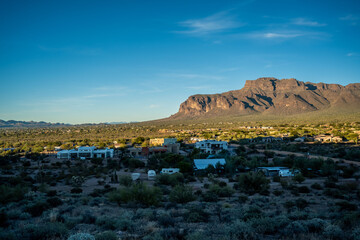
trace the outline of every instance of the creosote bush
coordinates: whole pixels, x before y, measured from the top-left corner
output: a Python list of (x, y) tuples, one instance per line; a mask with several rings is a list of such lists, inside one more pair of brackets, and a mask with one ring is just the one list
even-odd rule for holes
[(95, 240), (95, 237), (90, 234), (86, 233), (78, 233), (73, 235), (72, 235), (66, 240)]
[(192, 201), (194, 201), (196, 198), (193, 193), (193, 191), (192, 187), (188, 186), (187, 186), (178, 185), (174, 187), (170, 193), (170, 201), (178, 203), (186, 203)]
[(250, 173), (241, 174), (239, 178), (237, 187), (243, 192), (250, 194), (260, 193), (261, 194), (268, 194), (269, 184), (269, 180), (265, 177), (263, 173), (259, 172), (248, 172)]
[(136, 184), (135, 184), (130, 187), (124, 187), (109, 193), (108, 196), (109, 200), (118, 203), (119, 205), (123, 203), (135, 203), (142, 204), (146, 206), (157, 205), (159, 204), (162, 198), (162, 193), (159, 187), (150, 187), (146, 185), (143, 183), (138, 183)]

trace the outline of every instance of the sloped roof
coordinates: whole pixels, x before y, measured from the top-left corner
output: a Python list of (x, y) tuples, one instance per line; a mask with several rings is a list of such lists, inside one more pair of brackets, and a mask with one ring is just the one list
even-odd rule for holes
[(201, 169), (205, 169), (210, 165), (214, 166), (215, 167), (218, 162), (222, 165), (224, 165), (226, 163), (225, 159), (221, 158), (222, 159), (194, 159), (195, 168), (200, 170)]

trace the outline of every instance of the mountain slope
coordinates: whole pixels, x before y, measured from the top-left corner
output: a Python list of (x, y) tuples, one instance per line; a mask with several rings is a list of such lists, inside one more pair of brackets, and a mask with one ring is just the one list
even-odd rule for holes
[(360, 111), (360, 83), (356, 83), (345, 86), (337, 84), (332, 84), (304, 82), (293, 79), (260, 78), (256, 80), (247, 80), (245, 84), (244, 88), (219, 94), (203, 95), (194, 95), (189, 97), (186, 101), (181, 104), (178, 112), (170, 117), (171, 119), (192, 118), (213, 117), (227, 115), (239, 115), (259, 114), (282, 115), (289, 115), (316, 111), (344, 109)]

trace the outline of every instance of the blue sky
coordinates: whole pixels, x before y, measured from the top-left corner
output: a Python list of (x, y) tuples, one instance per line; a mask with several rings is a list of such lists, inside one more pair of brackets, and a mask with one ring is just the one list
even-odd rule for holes
[(293, 78), (303, 81), (336, 83), (344, 85), (360, 81), (360, 1), (340, 1), (329, 0), (309, 1), (305, 0), (263, 1), (252, 0), (234, 1), (176, 1), (137, 0), (99, 1), (22, 1), (2, 0), (0, 7), (0, 119), (28, 120), (73, 123), (152, 120), (169, 116), (177, 112), (179, 105), (192, 94), (218, 93), (242, 88), (246, 80), (262, 77)]

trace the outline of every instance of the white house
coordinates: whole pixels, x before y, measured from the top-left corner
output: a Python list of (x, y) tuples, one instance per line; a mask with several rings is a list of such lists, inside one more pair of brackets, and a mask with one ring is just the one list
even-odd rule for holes
[(216, 154), (223, 150), (227, 150), (228, 148), (228, 143), (225, 141), (207, 140), (203, 141), (197, 142), (195, 144), (195, 148), (199, 148), (202, 153)]
[(109, 148), (103, 149), (98, 149), (94, 146), (90, 147), (80, 147), (76, 149), (67, 150), (59, 151), (57, 154), (57, 158), (62, 159), (73, 159), (78, 158), (82, 159), (101, 158), (113, 158), (114, 154), (114, 150)]

